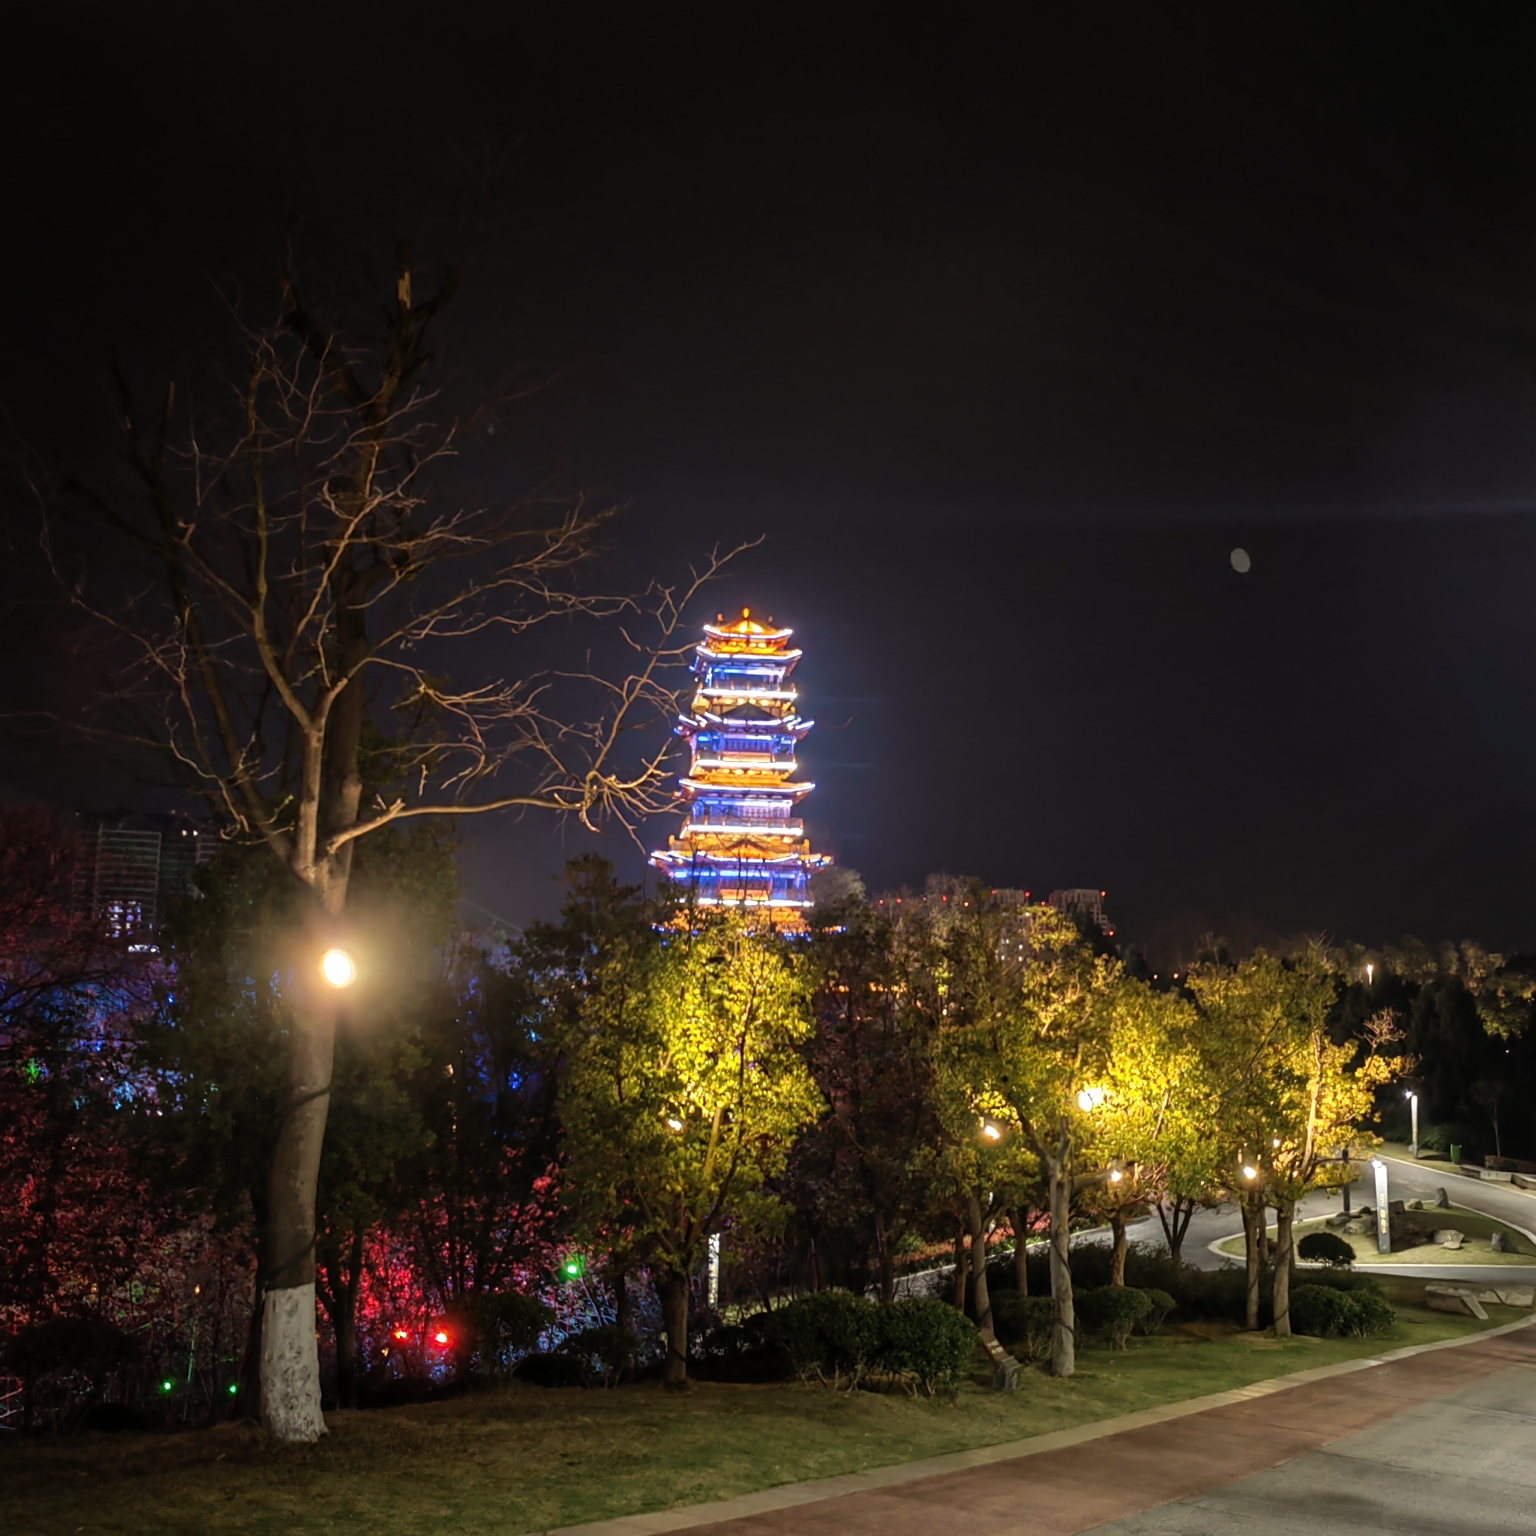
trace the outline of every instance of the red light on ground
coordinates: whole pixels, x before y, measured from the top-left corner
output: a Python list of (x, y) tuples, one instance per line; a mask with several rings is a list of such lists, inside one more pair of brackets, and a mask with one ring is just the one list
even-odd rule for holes
[(439, 1330), (434, 1336), (435, 1342), (441, 1345), (446, 1345), (449, 1341), (449, 1335), (444, 1331)]

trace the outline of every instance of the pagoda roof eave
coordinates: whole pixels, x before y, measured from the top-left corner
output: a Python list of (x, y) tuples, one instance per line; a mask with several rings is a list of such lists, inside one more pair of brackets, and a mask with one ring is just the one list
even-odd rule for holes
[(734, 727), (738, 729), (754, 727), (760, 727), (764, 733), (778, 735), (792, 734), (805, 735), (814, 725), (814, 720), (803, 720), (799, 717), (789, 715), (757, 721), (743, 721), (705, 711), (700, 711), (694, 715), (684, 714), (678, 717), (679, 726), (697, 730), (709, 728)]
[(725, 782), (696, 779), (690, 776), (679, 778), (679, 784), (685, 791), (698, 792), (713, 792), (749, 800), (755, 794), (770, 798), (799, 797), (809, 793), (815, 788), (814, 782), (736, 784)]
[[(717, 649), (705, 643), (700, 643), (695, 648), (696, 655), (714, 661), (728, 661), (740, 658), (760, 658), (776, 665), (781, 663), (791, 666), (802, 659), (804, 652), (799, 649), (758, 648), (752, 645), (730, 646), (724, 649)], [(787, 636), (791, 631), (781, 633)]]

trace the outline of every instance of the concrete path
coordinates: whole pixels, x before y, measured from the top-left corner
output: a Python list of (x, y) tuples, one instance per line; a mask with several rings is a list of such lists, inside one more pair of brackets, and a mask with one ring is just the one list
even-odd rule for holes
[(1289, 1536), (1304, 1531), (1319, 1536), (1378, 1536), (1382, 1533), (1434, 1533), (1438, 1536), (1495, 1536), (1536, 1531), (1536, 1462), (1529, 1453), (1536, 1433), (1536, 1371), (1528, 1364), (1511, 1364), (1430, 1402), (1411, 1407), (1383, 1423), (1310, 1452), (1271, 1470), (1097, 1527), (1102, 1536)]
[[(1536, 1468), (1517, 1446), (1536, 1422), (1536, 1331), (1529, 1329), (1472, 1345), (1421, 1355), (1191, 1417), (1124, 1432), (1105, 1440), (807, 1506), (696, 1528), (696, 1536), (916, 1536), (954, 1529), (984, 1530), (991, 1536), (1069, 1536), (1106, 1527), (1112, 1532), (1291, 1533), (1332, 1536), (1361, 1530), (1360, 1515), (1387, 1498), (1394, 1473), (1388, 1458), (1395, 1430), (1405, 1414), (1403, 1452), (1411, 1460), (1425, 1456), (1441, 1412), (1463, 1446), (1478, 1417), (1500, 1426), (1496, 1450), (1474, 1463), (1486, 1480), (1477, 1507), (1497, 1520), (1423, 1521), (1365, 1529), (1466, 1534), (1536, 1530)], [(1356, 1443), (1370, 1447), (1356, 1458), (1368, 1490), (1335, 1506), (1344, 1523), (1329, 1524), (1328, 1498), (1345, 1492), (1340, 1476), (1314, 1488), (1310, 1479), (1317, 1463), (1337, 1469)], [(1487, 1402), (1518, 1405), (1501, 1418), (1475, 1406), (1479, 1390)], [(1277, 1498), (1266, 1524), (1265, 1495)], [(1442, 1403), (1471, 1393), (1467, 1402)]]
[(993, 1536), (1072, 1536), (1087, 1531), (1174, 1536), (1290, 1536), (1365, 1536), (1366, 1532), (1422, 1532), (1448, 1536), (1536, 1531), (1536, 1464), (1527, 1453), (1536, 1424), (1536, 1327), (1518, 1324), (1470, 1342), (1402, 1350), (1380, 1361), (1354, 1362), (1221, 1395), (1214, 1406), (1172, 1405), (1114, 1422), (825, 1482), (768, 1490), (717, 1506), (633, 1516), (576, 1529), (588, 1536), (638, 1536), (687, 1529), (704, 1536), (921, 1536), (957, 1529), (979, 1529)]

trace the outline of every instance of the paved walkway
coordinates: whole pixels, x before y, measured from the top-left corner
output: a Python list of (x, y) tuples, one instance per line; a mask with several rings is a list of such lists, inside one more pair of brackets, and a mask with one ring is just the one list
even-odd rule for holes
[(1364, 1368), (1313, 1372), (1303, 1384), (1261, 1383), (1202, 1411), (1153, 1410), (1132, 1428), (1088, 1427), (1028, 1443), (940, 1459), (971, 1463), (927, 1477), (899, 1467), (862, 1475), (863, 1490), (803, 1503), (815, 1484), (751, 1496), (761, 1507), (736, 1518), (711, 1520), (709, 1510), (677, 1511), (604, 1523), (611, 1533), (691, 1529), (698, 1536), (917, 1536), (958, 1528), (986, 1530), (990, 1536), (1061, 1536), (1100, 1530), (1119, 1536), (1273, 1535), (1303, 1531), (1312, 1536), (1349, 1536), (1370, 1532), (1495, 1533), (1536, 1530), (1536, 1465), (1527, 1452), (1536, 1426), (1536, 1328), (1527, 1326), (1453, 1347), (1414, 1350)]
[(1448, 1395), (1411, 1408), (1381, 1424), (1302, 1455), (1284, 1465), (1096, 1528), (1102, 1536), (1321, 1536), (1380, 1536), (1384, 1533), (1433, 1533), (1437, 1536), (1525, 1536), (1536, 1529), (1536, 1468), (1529, 1453), (1536, 1430), (1536, 1371), (1516, 1366), (1481, 1377)]

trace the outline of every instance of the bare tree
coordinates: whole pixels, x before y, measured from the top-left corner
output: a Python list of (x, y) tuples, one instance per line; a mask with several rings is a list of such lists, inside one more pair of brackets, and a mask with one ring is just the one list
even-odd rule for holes
[[(133, 477), (121, 496), (70, 484), (46, 503), (44, 546), (79, 607), (117, 645), (104, 730), (159, 748), (208, 801), (229, 835), (264, 842), (309, 896), (307, 940), (288, 977), (293, 1010), (288, 1100), (271, 1167), (261, 1332), (262, 1421), (280, 1440), (309, 1441), (323, 1433), (314, 1328), (315, 1192), (331, 1084), (336, 997), (321, 981), (319, 954), (340, 937), (357, 840), (407, 818), (528, 808), (627, 826), (670, 801), (662, 766), (667, 738), (644, 729), (677, 707), (666, 677), (687, 648), (679, 639), (684, 605), (723, 562), (716, 554), (677, 588), (654, 587), (639, 598), (591, 594), (578, 579), (607, 513), (551, 500), (498, 509), (454, 505), (439, 488), (458, 430), (437, 420), (443, 402), (426, 385), (428, 330), (454, 291), (451, 278), (426, 302), (413, 303), (410, 253), (403, 248), (380, 346), (354, 348), (313, 312), (285, 278), (279, 323), (244, 335), (247, 368), (222, 419), (180, 421), (171, 388), (157, 424), (144, 431), (123, 386), (122, 413)], [(461, 680), (478, 639), (521, 636), (555, 618), (614, 618), (628, 651), (617, 672), (535, 673), (518, 680)], [(83, 508), (133, 556), (137, 580), (91, 581), (70, 566), (55, 535), (58, 507)], [(369, 744), (392, 717), (387, 772), (371, 766)]]

